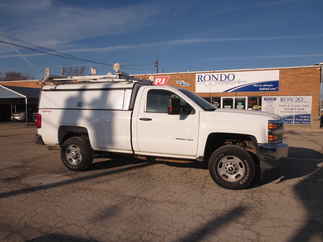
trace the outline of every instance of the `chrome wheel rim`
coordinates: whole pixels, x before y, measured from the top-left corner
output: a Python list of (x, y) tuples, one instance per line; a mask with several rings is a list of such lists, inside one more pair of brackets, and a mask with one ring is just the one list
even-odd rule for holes
[(68, 145), (65, 151), (65, 154), (67, 162), (72, 165), (75, 166), (81, 163), (82, 159), (82, 156), (80, 148), (76, 145), (74, 144), (70, 144), (72, 145)]
[(228, 182), (237, 182), (239, 181), (245, 176), (246, 172), (246, 168), (245, 164), (242, 160), (235, 156), (229, 155), (231, 156), (224, 156), (218, 163), (217, 168), (217, 172), (222, 179)]

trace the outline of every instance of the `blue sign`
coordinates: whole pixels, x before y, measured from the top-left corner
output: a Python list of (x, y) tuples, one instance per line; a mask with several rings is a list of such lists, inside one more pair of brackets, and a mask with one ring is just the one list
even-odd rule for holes
[(297, 115), (293, 115), (283, 116), (282, 118), (286, 124), (311, 124), (311, 114), (295, 114)]
[(262, 99), (262, 111), (273, 113), (281, 116), (285, 123), (290, 124), (311, 124), (312, 102), (312, 96), (269, 96), (265, 97), (265, 95)]
[(279, 89), (279, 81), (277, 80), (273, 80), (275, 81), (256, 82), (258, 83), (247, 84), (239, 86), (226, 90), (224, 91), (227, 92), (259, 92), (278, 91)]
[(191, 84), (186, 82), (182, 80), (180, 81), (176, 81), (176, 85), (177, 84), (184, 87), (190, 87), (191, 85)]
[(279, 70), (265, 70), (261, 71), (250, 71), (228, 72), (202, 73), (197, 73), (195, 79), (195, 89), (197, 93), (228, 92), (274, 92), (279, 90)]

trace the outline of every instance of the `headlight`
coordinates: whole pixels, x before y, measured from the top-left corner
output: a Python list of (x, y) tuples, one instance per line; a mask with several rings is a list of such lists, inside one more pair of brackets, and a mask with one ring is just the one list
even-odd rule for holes
[(283, 121), (281, 120), (269, 120), (268, 123), (268, 143), (282, 143), (283, 141)]

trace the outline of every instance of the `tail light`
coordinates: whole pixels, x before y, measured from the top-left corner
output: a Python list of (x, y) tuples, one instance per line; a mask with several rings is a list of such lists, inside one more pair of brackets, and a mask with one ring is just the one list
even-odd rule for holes
[(35, 116), (35, 124), (36, 128), (41, 128), (42, 121), (41, 116), (41, 114), (37, 113)]

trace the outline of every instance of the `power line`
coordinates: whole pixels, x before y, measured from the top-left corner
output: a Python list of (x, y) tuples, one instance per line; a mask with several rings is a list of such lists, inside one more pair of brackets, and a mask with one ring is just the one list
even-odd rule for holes
[[(104, 63), (95, 61), (87, 58), (83, 58), (54, 49), (37, 45), (15, 37), (10, 37), (10, 39), (6, 37), (6, 40), (0, 40), (0, 43), (6, 44), (12, 46), (21, 48), (48, 55), (56, 56), (59, 57), (67, 59), (79, 60), (92, 63), (97, 64), (108, 66), (112, 66), (112, 64), (110, 63)], [(139, 64), (121, 63), (125, 70), (136, 71), (147, 69), (144, 67), (147, 67), (151, 65), (149, 64)]]
[(99, 62), (85, 58), (78, 57), (70, 54), (61, 53), (54, 49), (47, 48), (43, 47), (33, 47), (15, 43), (10, 41), (8, 41), (0, 40), (0, 43), (4, 44), (21, 48), (29, 50), (36, 52), (54, 56), (63, 58), (67, 59), (71, 59), (80, 61), (87, 62), (95, 64), (102, 65), (111, 66), (111, 64), (103, 63), (104, 62)]
[[(85, 60), (89, 60), (86, 62), (98, 62), (87, 58), (83, 58), (70, 54), (69, 54), (65, 52), (59, 51), (55, 49), (42, 46), (30, 43), (26, 41), (19, 39), (15, 37), (16, 38), (11, 37), (12, 40), (25, 43), (34, 47), (42, 49), (50, 52), (54, 52), (59, 54), (73, 58), (75, 58)], [(108, 63), (109, 64), (104, 63), (100, 63), (103, 65), (108, 65), (112, 66), (114, 64)]]
[[(21, 58), (29, 65), (34, 69), (35, 67), (31, 61), (26, 58), (28, 57), (23, 56), (21, 52), (20, 53), (19, 49), (13, 46), (10, 46), (10, 48), (14, 49), (14, 50), (18, 55), (22, 55)], [(0, 31), (0, 35), (2, 34)], [(5, 39), (7, 39), (6, 37)]]

